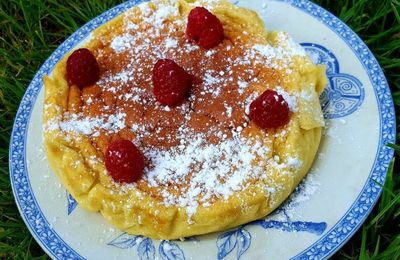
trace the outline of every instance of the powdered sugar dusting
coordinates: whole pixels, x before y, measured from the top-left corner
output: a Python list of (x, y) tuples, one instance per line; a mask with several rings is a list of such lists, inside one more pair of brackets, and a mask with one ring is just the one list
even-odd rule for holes
[(318, 192), (320, 187), (320, 183), (316, 179), (312, 171), (303, 179), (303, 180), (288, 199), (286, 203), (283, 205), (282, 210), (284, 212), (284, 216), (279, 216), (281, 217), (286, 218), (303, 217), (298, 215), (298, 208), (301, 204), (311, 200), (313, 195)]
[(287, 165), (293, 167), (297, 170), (298, 170), (302, 167), (303, 163), (301, 160), (295, 157), (288, 157), (287, 160)]
[(126, 114), (122, 113), (117, 113), (119, 114), (109, 116), (104, 118), (94, 117), (96, 118), (84, 117), (81, 115), (72, 114), (70, 115), (66, 115), (67, 119), (59, 123), (59, 126), (62, 131), (78, 133), (86, 135), (97, 135), (98, 133), (97, 131), (102, 129), (110, 132), (111, 133), (116, 133), (125, 127), (125, 120)]
[[(261, 145), (257, 140), (254, 144), (249, 140), (243, 139), (238, 136), (231, 140), (227, 140), (223, 141), (217, 145), (209, 144), (205, 144), (201, 135), (199, 135), (192, 139), (181, 149), (179, 147), (168, 150), (156, 150), (152, 149), (145, 151), (145, 156), (150, 159), (153, 165), (146, 170), (145, 177), (151, 186), (156, 187), (166, 182), (171, 186), (187, 183), (188, 187), (183, 189), (181, 194), (177, 195), (165, 190), (162, 194), (167, 205), (178, 205), (181, 207), (188, 207), (187, 212), (189, 217), (193, 214), (198, 203), (206, 204), (212, 197), (227, 199), (236, 191), (244, 189), (247, 180), (260, 178), (265, 171), (266, 161), (262, 161), (255, 163), (257, 153), (268, 154), (269, 148)], [(193, 171), (197, 172), (192, 177)]]
[(275, 39), (275, 44), (255, 44), (248, 49), (244, 58), (245, 59), (237, 60), (235, 61), (242, 64), (263, 64), (271, 68), (282, 70), (286, 70), (287, 73), (291, 73), (291, 67), (293, 67), (293, 59), (296, 57), (305, 57), (306, 53), (304, 49), (291, 38), (287, 33), (283, 32), (277, 32)]
[(290, 111), (295, 112), (297, 111), (297, 101), (296, 96), (293, 96), (286, 92), (282, 87), (278, 86), (276, 88), (277, 93), (283, 97), (287, 103), (289, 107)]
[(158, 4), (156, 11), (151, 15), (147, 17), (145, 15), (144, 21), (147, 23), (151, 24), (157, 28), (157, 27), (161, 27), (163, 22), (169, 17), (178, 14), (178, 11), (176, 7), (169, 4), (160, 4), (159, 6)]
[(111, 43), (111, 48), (115, 50), (118, 53), (122, 52), (131, 48), (132, 48), (132, 44), (133, 44), (135, 39), (134, 38), (131, 34), (126, 34), (124, 35), (115, 37)]
[(300, 97), (306, 101), (312, 101), (313, 97), (313, 94), (308, 90), (302, 90), (300, 94)]
[(307, 55), (303, 47), (294, 41), (293, 39), (288, 33), (284, 32), (278, 32), (277, 35), (277, 39), (278, 45), (284, 46), (283, 47), (286, 53), (286, 55), (291, 56), (299, 56), (303, 57)]
[(165, 47), (168, 48), (174, 48), (178, 47), (178, 41), (176, 39), (168, 38), (165, 41)]
[(243, 94), (245, 89), (247, 88), (248, 84), (248, 83), (242, 80), (239, 80), (238, 83), (238, 90), (239, 94)]

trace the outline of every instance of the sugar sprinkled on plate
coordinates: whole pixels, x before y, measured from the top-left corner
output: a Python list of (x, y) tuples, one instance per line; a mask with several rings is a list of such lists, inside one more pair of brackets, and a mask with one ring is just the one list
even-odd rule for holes
[(308, 174), (296, 188), (292, 195), (288, 198), (286, 202), (281, 208), (281, 212), (285, 212), (283, 217), (280, 213), (275, 217), (282, 218), (286, 218), (303, 217), (298, 215), (299, 214), (298, 207), (302, 204), (312, 199), (312, 196), (319, 191), (320, 183), (316, 179), (314, 175), (312, 169)]

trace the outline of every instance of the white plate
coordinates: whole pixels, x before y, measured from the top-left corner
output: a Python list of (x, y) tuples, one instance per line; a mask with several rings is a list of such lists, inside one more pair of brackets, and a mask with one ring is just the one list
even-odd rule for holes
[(327, 123), (320, 150), (309, 177), (288, 202), (270, 217), (225, 232), (192, 238), (186, 241), (157, 241), (142, 237), (124, 234), (110, 226), (99, 214), (87, 212), (76, 206), (76, 202), (66, 192), (50, 169), (44, 155), (42, 140), (43, 74), (48, 74), (63, 55), (85, 38), (91, 31), (138, 2), (130, 1), (111, 9), (85, 25), (64, 42), (41, 67), (26, 91), (16, 117), (10, 144), (10, 175), (15, 198), (22, 216), (35, 239), (52, 258), (63, 259), (131, 259), (137, 257), (144, 259), (189, 259), (193, 258), (210, 259), (237, 259), (241, 258), (256, 259), (320, 259), (332, 255), (354, 234), (372, 209), (381, 191), (388, 165), (393, 156), (393, 151), (385, 146), (388, 142), (395, 142), (395, 118), (392, 98), (385, 78), (377, 61), (359, 37), (337, 18), (323, 9), (307, 1), (267, 1), (263, 6), (256, 0), (243, 1), (236, 4), (258, 10), (268, 29), (288, 31), (297, 41), (301, 42), (316, 62), (327, 64), (329, 84), (321, 98)]

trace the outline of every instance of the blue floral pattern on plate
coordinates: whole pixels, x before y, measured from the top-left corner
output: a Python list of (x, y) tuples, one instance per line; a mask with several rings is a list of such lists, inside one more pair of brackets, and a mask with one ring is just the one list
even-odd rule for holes
[[(131, 249), (137, 245), (137, 254), (141, 260), (155, 259), (155, 247), (153, 243), (152, 239), (143, 237), (144, 236), (131, 235), (126, 233), (122, 233), (122, 234), (111, 241), (107, 244), (121, 249)], [(163, 260), (186, 260), (184, 253), (180, 247), (175, 242), (171, 241), (164, 240), (159, 243), (159, 257)]]
[(150, 238), (144, 238), (139, 244), (137, 250), (138, 255), (140, 258), (142, 260), (154, 259), (155, 255), (155, 248)]
[(250, 246), (251, 242), (251, 235), (249, 231), (242, 227), (223, 233), (217, 237), (218, 256), (218, 260), (223, 259), (229, 254), (236, 248), (236, 259), (240, 259), (244, 252), (246, 252)]
[(70, 215), (74, 210), (78, 204), (76, 200), (75, 200), (71, 194), (66, 191), (67, 203), (67, 214)]
[(335, 55), (325, 47), (314, 43), (302, 43), (301, 45), (304, 47), (307, 53), (315, 63), (326, 65), (326, 70), (328, 79), (328, 83), (320, 98), (325, 119), (340, 118), (349, 115), (357, 110), (361, 105), (364, 99), (365, 93), (364, 89), (360, 81), (355, 77), (351, 75), (343, 73), (340, 73), (339, 62)]
[[(379, 125), (381, 133), (376, 158), (368, 178), (358, 197), (340, 220), (328, 230), (324, 232), (318, 240), (292, 259), (318, 259), (325, 258), (331, 255), (341, 247), (361, 225), (374, 205), (380, 194), (381, 190), (380, 184), (384, 183), (387, 169), (390, 162), (393, 157), (393, 151), (384, 145), (395, 140), (395, 117), (393, 103), (388, 85), (379, 64), (363, 42), (350, 28), (337, 18), (322, 8), (306, 0), (282, 0), (288, 4), (314, 17), (342, 39), (354, 53), (364, 68), (372, 84), (379, 111), (380, 120)], [(26, 154), (26, 145), (28, 126), (32, 110), (39, 92), (43, 88), (42, 76), (49, 73), (61, 58), (92, 31), (102, 24), (110, 20), (127, 9), (142, 1), (128, 1), (109, 10), (83, 26), (63, 43), (46, 61), (35, 76), (27, 89), (16, 115), (10, 141), (9, 160), (11, 182), (17, 205), (26, 224), (37, 241), (51, 257), (58, 259), (85, 259), (67, 243), (62, 238), (46, 219), (33, 193), (27, 169)], [(135, 244), (140, 255), (151, 259), (156, 254), (155, 247), (150, 239), (143, 238)], [(236, 255), (238, 259), (249, 246), (247, 233), (243, 231), (230, 234), (243, 242), (239, 242), (240, 246), (236, 245)], [(159, 249), (160, 257), (184, 256), (184, 252), (180, 253), (175, 246), (168, 247), (164, 245), (175, 242), (164, 242), (163, 249)], [(352, 82), (351, 87), (360, 86), (352, 77), (345, 79)], [(357, 107), (357, 105), (345, 103), (345, 107)], [(227, 244), (227, 253), (232, 245)], [(166, 250), (172, 249), (173, 253), (167, 253)], [(336, 65), (332, 63), (332, 69)], [(235, 243), (233, 238), (231, 243)]]

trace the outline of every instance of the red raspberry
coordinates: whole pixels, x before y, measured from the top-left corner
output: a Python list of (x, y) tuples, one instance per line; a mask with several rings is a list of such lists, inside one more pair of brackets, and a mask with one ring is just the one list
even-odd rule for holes
[(249, 117), (260, 127), (266, 129), (274, 128), (278, 128), (288, 123), (289, 119), (289, 108), (287, 103), (283, 97), (273, 90), (267, 90), (250, 104), (250, 112)]
[(144, 165), (144, 158), (142, 154), (138, 148), (130, 141), (126, 140), (117, 140), (110, 143), (106, 151), (105, 158), (105, 164), (107, 169), (109, 173), (116, 182), (123, 183), (131, 183), (136, 181), (143, 175)]
[(168, 59), (161, 59), (154, 65), (152, 78), (154, 89), (154, 93), (156, 97), (157, 101), (164, 105), (175, 105), (181, 102), (186, 98), (191, 87), (191, 77), (185, 70), (172, 60)]
[(94, 84), (99, 78), (99, 66), (96, 59), (89, 49), (82, 48), (74, 51), (69, 57), (67, 61), (67, 78), (69, 83), (73, 85), (74, 84), (81, 88), (87, 86)]
[(223, 27), (219, 19), (205, 8), (201, 7), (196, 7), (190, 11), (188, 18), (188, 22), (186, 32), (188, 39), (195, 42), (200, 46), (205, 49), (209, 49), (214, 47), (218, 45), (222, 41), (224, 37), (223, 32)]

